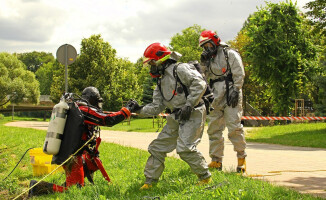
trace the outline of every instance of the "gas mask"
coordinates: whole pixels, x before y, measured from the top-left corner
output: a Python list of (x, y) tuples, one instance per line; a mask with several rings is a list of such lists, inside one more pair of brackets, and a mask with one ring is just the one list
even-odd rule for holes
[(98, 101), (98, 108), (102, 110), (103, 106), (103, 99), (101, 97)]
[(201, 55), (201, 62), (204, 63), (205, 63), (211, 59), (215, 54), (216, 56), (217, 50), (216, 45), (214, 43), (210, 42), (209, 43), (213, 45), (209, 46), (202, 45), (204, 46), (202, 46), (204, 50)]
[(161, 76), (163, 71), (163, 67), (160, 63), (160, 65), (150, 64), (150, 74), (153, 78), (157, 78)]

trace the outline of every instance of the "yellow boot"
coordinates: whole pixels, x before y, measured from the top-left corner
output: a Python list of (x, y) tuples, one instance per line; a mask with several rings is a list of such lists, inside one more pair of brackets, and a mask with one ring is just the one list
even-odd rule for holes
[(216, 169), (220, 171), (222, 170), (222, 163), (217, 161), (213, 161), (207, 166), (210, 168)]
[(238, 158), (238, 163), (237, 170), (236, 168), (237, 173), (242, 173), (246, 172), (246, 163), (245, 158)]
[(204, 185), (209, 184), (212, 180), (212, 179), (210, 176), (209, 178), (203, 179), (198, 182), (197, 185)]
[(147, 190), (151, 188), (152, 188), (152, 184), (146, 184), (146, 183), (139, 189), (142, 190)]

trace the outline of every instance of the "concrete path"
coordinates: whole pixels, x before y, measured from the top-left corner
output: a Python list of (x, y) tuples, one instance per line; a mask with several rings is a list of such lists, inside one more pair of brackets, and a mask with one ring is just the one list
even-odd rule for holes
[[(275, 184), (289, 187), (303, 193), (309, 193), (326, 199), (326, 149), (298, 147), (292, 147), (280, 145), (276, 145), (256, 143), (247, 143), (247, 176), (252, 176)], [(125, 146), (129, 146), (146, 150), (150, 142), (157, 137), (157, 133), (147, 133), (129, 132), (111, 131), (101, 130), (101, 137), (103, 141), (117, 143)], [(236, 154), (233, 150), (233, 145), (227, 139), (227, 133), (224, 132), (225, 140), (225, 155), (223, 165), (224, 171), (234, 171), (237, 164)], [(29, 122), (12, 122), (5, 124), (8, 126), (13, 126), (46, 130), (48, 125), (48, 122)], [(198, 148), (203, 153), (208, 163), (210, 160), (208, 151), (209, 143), (206, 131)], [(178, 157), (176, 153), (173, 152), (168, 155)]]

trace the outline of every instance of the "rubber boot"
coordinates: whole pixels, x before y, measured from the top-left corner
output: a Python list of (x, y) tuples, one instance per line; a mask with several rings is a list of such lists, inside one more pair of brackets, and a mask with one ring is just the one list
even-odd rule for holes
[(209, 171), (207, 172), (206, 173), (201, 175), (197, 174), (198, 180), (197, 184), (195, 185), (204, 185), (210, 183), (212, 181), (211, 174)]
[(200, 180), (201, 181), (198, 181), (197, 185), (204, 185), (209, 184), (212, 180), (211, 176), (210, 178), (209, 176), (208, 178)]
[(152, 184), (148, 184), (146, 183), (139, 189), (142, 190), (148, 190), (148, 189), (152, 188)]
[[(40, 182), (36, 185), (36, 186), (29, 190), (28, 197), (36, 196), (45, 194), (54, 193), (53, 186), (53, 184), (46, 182), (42, 181)], [(32, 180), (31, 179), (29, 187), (30, 186), (31, 187), (37, 183), (37, 181), (36, 180)]]
[(217, 161), (212, 161), (208, 166), (209, 168), (216, 169), (220, 171), (222, 170), (222, 163)]
[(236, 168), (237, 173), (244, 173), (246, 170), (246, 163), (245, 158), (238, 158), (238, 163), (237, 170)]

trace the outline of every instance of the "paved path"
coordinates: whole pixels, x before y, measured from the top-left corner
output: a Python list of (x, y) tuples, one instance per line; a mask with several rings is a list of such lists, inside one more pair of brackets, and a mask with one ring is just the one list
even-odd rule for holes
[[(269, 181), (276, 184), (289, 187), (304, 193), (308, 193), (325, 198), (326, 198), (326, 149), (313, 148), (295, 147), (256, 143), (247, 143), (247, 175), (259, 176), (257, 178)], [(109, 142), (117, 143), (126, 146), (134, 147), (146, 150), (150, 142), (157, 137), (157, 133), (145, 133), (129, 132), (111, 131), (101, 130), (101, 136), (102, 140)], [(223, 163), (223, 171), (234, 171), (237, 163), (236, 154), (233, 150), (232, 144), (226, 138), (225, 147), (225, 157)], [(29, 122), (12, 122), (5, 124), (8, 126), (14, 126), (46, 130), (48, 125), (46, 122)], [(202, 140), (198, 147), (209, 163), (210, 160), (208, 153), (208, 137), (205, 131)], [(168, 155), (178, 157), (176, 153), (173, 152)], [(283, 171), (278, 173), (270, 173), (274, 171)]]

